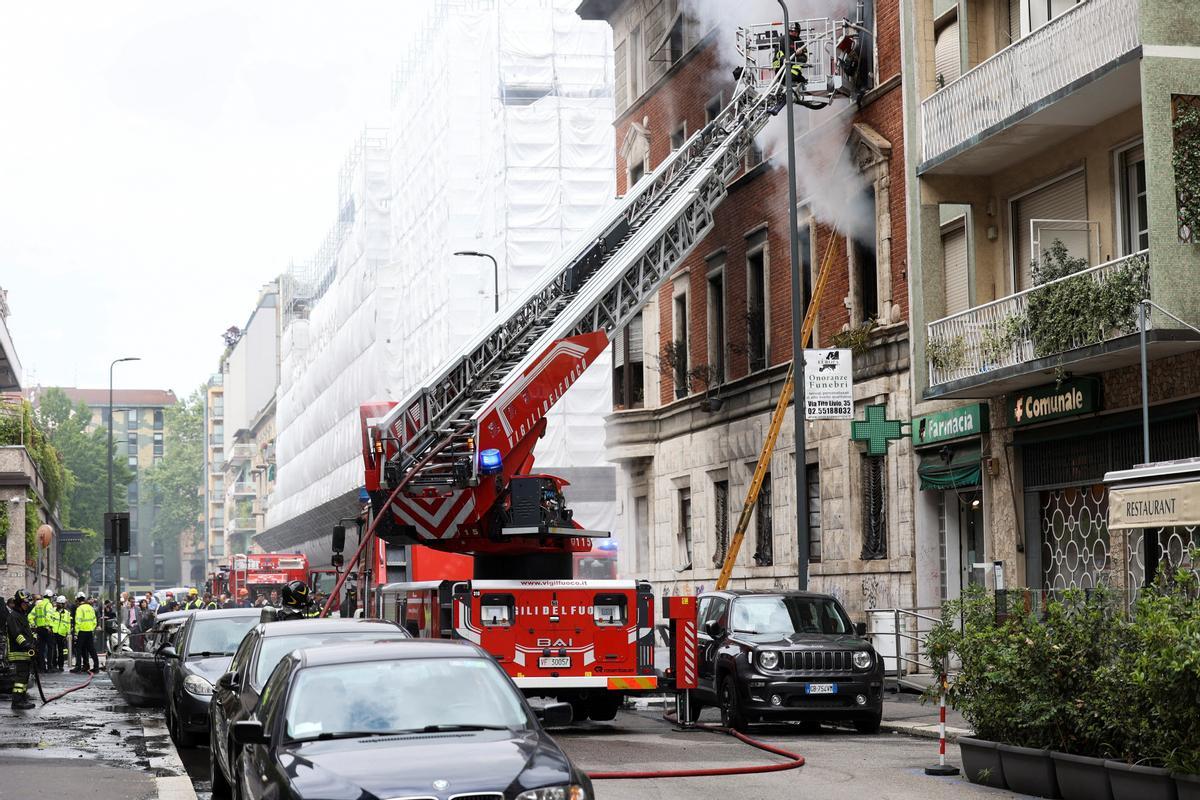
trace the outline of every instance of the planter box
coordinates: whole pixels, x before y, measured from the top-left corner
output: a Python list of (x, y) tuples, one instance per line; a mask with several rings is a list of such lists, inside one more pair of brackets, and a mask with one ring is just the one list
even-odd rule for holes
[(968, 737), (959, 737), (957, 743), (960, 748), (963, 765), (963, 771), (970, 782), (1001, 789), (1006, 788), (1005, 777), (997, 743)]
[(1164, 769), (1128, 764), (1107, 759), (1105, 765), (1109, 774), (1114, 800), (1177, 800), (1176, 785), (1168, 770)]
[(1103, 759), (1053, 752), (1051, 756), (1055, 766), (1057, 781), (1062, 797), (1066, 800), (1113, 800), (1109, 776)]
[(1021, 747), (1004, 744), (999, 744), (998, 749), (1003, 767), (1004, 779), (1009, 789), (1015, 792), (1047, 798), (1060, 798), (1054, 763), (1048, 750)]
[(1179, 773), (1171, 773), (1175, 783), (1179, 800), (1200, 800), (1200, 775), (1196, 775)]

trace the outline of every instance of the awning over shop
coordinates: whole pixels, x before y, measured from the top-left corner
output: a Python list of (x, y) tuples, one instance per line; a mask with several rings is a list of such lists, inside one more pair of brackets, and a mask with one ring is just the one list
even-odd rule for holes
[[(946, 448), (940, 451), (922, 453), (918, 469), (921, 490), (942, 490), (971, 489), (981, 485), (981, 448), (978, 441)], [(948, 461), (942, 454), (945, 450), (950, 452)]]
[(1200, 481), (1178, 483), (1112, 488), (1109, 493), (1109, 529), (1155, 528), (1200, 525)]

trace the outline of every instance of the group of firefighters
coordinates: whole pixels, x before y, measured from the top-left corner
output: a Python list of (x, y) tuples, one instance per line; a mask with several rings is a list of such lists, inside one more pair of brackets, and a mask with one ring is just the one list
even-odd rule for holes
[(70, 672), (78, 672), (99, 671), (99, 660), (95, 644), (95, 632), (98, 622), (95, 600), (78, 593), (73, 608), (68, 606), (65, 596), (55, 596), (49, 590), (38, 600), (23, 589), (17, 591), (8, 603), (0, 604), (6, 635), (6, 657), (13, 671), (11, 694), (13, 709), (27, 709), (35, 707), (28, 697), (28, 685), (32, 668), (40, 673), (63, 672), (69, 655), (68, 642), (75, 637), (75, 665)]

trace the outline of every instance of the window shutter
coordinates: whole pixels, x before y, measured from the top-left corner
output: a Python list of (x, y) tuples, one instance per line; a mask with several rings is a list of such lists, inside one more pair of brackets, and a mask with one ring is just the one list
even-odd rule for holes
[(961, 76), (959, 28), (957, 17), (952, 22), (942, 27), (936, 35), (935, 50), (935, 66), (936, 74), (941, 75), (946, 85)]
[(627, 42), (623, 41), (616, 45), (614, 52), (614, 103), (617, 114), (625, 110), (629, 102), (627, 88)]
[(630, 342), (630, 350), (629, 359), (631, 363), (639, 363), (643, 362), (643, 319), (640, 313), (629, 322)]
[(1021, 34), (1022, 26), (1021, 22), (1022, 6), (1022, 0), (1008, 0), (1009, 10), (1009, 30), (1010, 42), (1015, 42), (1021, 38)]
[(967, 237), (965, 223), (961, 220), (950, 225), (943, 233), (942, 238), (945, 284), (945, 314), (948, 316), (968, 310), (971, 306), (969, 291)]
[[(1086, 184), (1085, 172), (1081, 170), (1023, 197), (1013, 202), (1012, 215), (1014, 230), (1015, 251), (1017, 262), (1015, 271), (1018, 276), (1018, 289), (1023, 290), (1032, 287), (1031, 261), (1032, 255), (1032, 245), (1030, 221), (1036, 219), (1071, 220), (1087, 221)], [(1088, 231), (1084, 229), (1061, 237), (1073, 256), (1087, 257)]]
[(614, 349), (613, 362), (613, 367), (622, 367), (625, 363), (624, 329), (619, 329), (615, 334), (613, 340)]

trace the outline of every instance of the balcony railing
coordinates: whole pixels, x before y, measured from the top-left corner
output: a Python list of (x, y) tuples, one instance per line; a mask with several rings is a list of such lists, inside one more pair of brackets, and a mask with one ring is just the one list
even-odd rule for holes
[(239, 465), (253, 458), (255, 450), (254, 446), (250, 444), (236, 444), (230, 449), (229, 460), (230, 465)]
[(254, 484), (250, 482), (241, 481), (230, 484), (227, 494), (234, 496), (253, 496), (256, 492)]
[(1141, 0), (1086, 0), (972, 69), (922, 102), (923, 161), (929, 161), (980, 135), (1136, 49), (1140, 43), (1138, 19)]
[(252, 517), (247, 516), (245, 517), (234, 517), (229, 519), (225, 527), (227, 533), (251, 531), (255, 531), (255, 524)]
[(1144, 252), (1092, 267), (928, 324), (927, 354), (930, 386), (948, 383), (1111, 339), (1136, 331), (1137, 302), (1149, 296), (1149, 252)]

